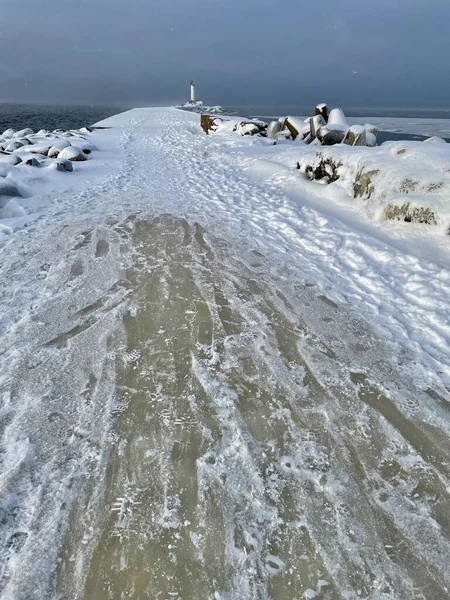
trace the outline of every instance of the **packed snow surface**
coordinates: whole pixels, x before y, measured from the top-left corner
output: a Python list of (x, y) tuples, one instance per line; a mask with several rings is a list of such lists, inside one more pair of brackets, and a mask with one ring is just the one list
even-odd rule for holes
[(135, 109), (101, 123), (113, 129), (93, 132), (88, 141), (98, 149), (93, 159), (76, 165), (72, 174), (56, 172), (25, 181), (29, 193), (15, 197), (19, 212), (2, 220), (0, 286), (0, 599), (172, 599), (193, 600), (408, 599), (444, 600), (450, 596), (450, 398), (449, 323), (450, 265), (449, 237), (439, 227), (374, 219), (341, 186), (312, 184), (295, 166), (296, 144), (272, 146), (268, 140), (225, 134), (204, 136), (197, 115), (174, 109)]

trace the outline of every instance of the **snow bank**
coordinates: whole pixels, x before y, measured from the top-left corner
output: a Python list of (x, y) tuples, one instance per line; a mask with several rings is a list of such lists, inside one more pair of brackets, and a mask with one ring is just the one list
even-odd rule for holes
[(312, 180), (331, 183), (344, 189), (349, 196), (363, 202), (365, 210), (371, 218), (388, 219), (432, 225), (438, 225), (444, 232), (449, 233), (450, 223), (450, 174), (448, 166), (450, 162), (450, 145), (407, 141), (409, 142), (388, 142), (377, 148), (350, 148), (343, 146), (334, 146), (315, 153), (303, 153), (298, 162), (298, 168)]
[[(232, 137), (255, 136), (267, 138), (258, 142), (259, 150), (253, 139), (251, 154), (255, 170), (259, 152), (263, 170), (267, 169), (273, 174), (283, 166), (289, 169), (297, 168), (312, 181), (331, 184), (345, 190), (347, 197), (358, 201), (356, 208), (375, 220), (392, 220), (437, 226), (433, 232), (450, 233), (450, 145), (436, 136), (424, 141), (387, 142), (378, 147), (375, 142), (379, 127), (375, 124), (352, 125), (348, 123), (342, 110), (333, 108), (328, 115), (326, 105), (318, 105), (315, 116), (306, 119), (290, 116), (267, 124), (257, 120), (251, 121), (236, 117), (216, 117), (202, 114), (201, 124), (204, 131), (221, 137), (231, 143)], [(271, 145), (270, 158), (265, 147)], [(341, 201), (341, 194), (336, 194), (336, 201)]]
[[(17, 132), (10, 127), (0, 135), (0, 234), (9, 233), (27, 213), (31, 205), (27, 199), (44, 191), (55, 190), (62, 185), (66, 187), (66, 174), (74, 171), (73, 162), (86, 162), (96, 147), (90, 140), (91, 134), (88, 129), (64, 131), (59, 129), (52, 132), (44, 130), (34, 133), (32, 129), (27, 128)], [(63, 178), (57, 181), (57, 177)], [(55, 173), (60, 171), (61, 175)]]

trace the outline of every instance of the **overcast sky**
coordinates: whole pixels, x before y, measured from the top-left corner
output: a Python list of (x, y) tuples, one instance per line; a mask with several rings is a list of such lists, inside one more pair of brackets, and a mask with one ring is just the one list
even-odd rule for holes
[(188, 99), (190, 78), (196, 79), (199, 97), (207, 103), (229, 105), (309, 105), (324, 101), (345, 106), (407, 106), (450, 107), (450, 0), (71, 0), (0, 0), (0, 100), (63, 102), (127, 105), (167, 103)]

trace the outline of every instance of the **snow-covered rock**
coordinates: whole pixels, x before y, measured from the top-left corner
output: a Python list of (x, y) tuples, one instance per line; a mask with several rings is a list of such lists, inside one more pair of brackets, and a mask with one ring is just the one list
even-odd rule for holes
[(1, 203), (6, 204), (5, 198), (19, 197), (23, 194), (21, 194), (17, 185), (14, 181), (7, 178), (0, 178), (0, 207)]
[(342, 143), (352, 146), (366, 146), (366, 130), (364, 126), (360, 125), (352, 125), (348, 131)]
[(429, 138), (428, 137), (425, 141), (424, 139), (424, 143), (442, 144), (446, 144), (447, 142), (441, 137), (437, 136), (433, 136)]
[(79, 147), (75, 146), (70, 146), (65, 148), (59, 153), (58, 158), (68, 160), (74, 162), (82, 162), (87, 160), (87, 157)]
[(21, 163), (22, 161), (19, 155), (13, 154), (8, 155), (4, 154), (0, 154), (0, 163), (6, 163), (10, 165), (17, 165)]
[(48, 151), (48, 157), (51, 158), (56, 158), (62, 150), (70, 146), (71, 145), (69, 141), (65, 140), (59, 140), (50, 147)]
[(97, 150), (96, 146), (88, 141), (87, 140), (77, 139), (74, 143), (76, 146), (82, 150), (84, 154), (88, 155)]
[(6, 130), (5, 130), (2, 135), (3, 138), (6, 139), (12, 138), (16, 132), (16, 130), (10, 128)]
[(326, 103), (321, 103), (316, 106), (315, 111), (315, 115), (318, 116), (318, 115), (322, 116), (326, 124), (327, 121), (328, 123), (329, 113), (328, 108)]
[(307, 133), (310, 133), (310, 126), (309, 122), (305, 128), (305, 122), (300, 118), (293, 116), (288, 116), (285, 120), (284, 125), (290, 132), (294, 140), (300, 136), (302, 139), (304, 136), (304, 130), (306, 129)]
[(278, 120), (279, 121), (271, 121), (268, 126), (267, 129), (267, 137), (271, 139), (276, 139), (277, 134), (281, 131), (282, 127), (282, 123)]
[(56, 159), (56, 163), (61, 166), (64, 171), (69, 172), (73, 172), (73, 165), (71, 161), (70, 160), (66, 160), (59, 157)]
[(5, 151), (8, 152), (13, 152), (23, 146), (23, 143), (22, 143), (18, 141), (12, 141), (5, 146)]
[(343, 111), (339, 108), (335, 108), (330, 111), (328, 120), (327, 125), (330, 129), (340, 129), (347, 132), (350, 127)]
[(26, 147), (26, 150), (34, 154), (40, 154), (45, 156), (47, 155), (49, 150), (52, 146), (53, 141), (41, 141)]
[[(39, 161), (37, 157), (32, 155), (28, 155), (23, 157), (20, 166), (39, 167), (42, 165), (43, 161)], [(42, 156), (42, 158), (46, 158), (44, 157)]]
[(378, 127), (369, 123), (366, 123), (363, 127), (367, 130), (365, 131), (372, 134), (376, 137), (379, 131)]
[(311, 134), (314, 138), (318, 137), (319, 130), (324, 126), (326, 125), (326, 122), (324, 118), (321, 114), (319, 114), (311, 118), (310, 124), (311, 128)]
[(12, 137), (15, 138), (27, 137), (27, 136), (35, 134), (31, 128), (25, 128), (25, 129), (15, 132)]

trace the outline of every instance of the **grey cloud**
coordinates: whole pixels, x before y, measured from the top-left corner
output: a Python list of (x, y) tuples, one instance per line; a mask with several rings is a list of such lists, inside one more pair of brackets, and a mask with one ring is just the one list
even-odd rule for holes
[(371, 105), (446, 106), (449, 94), (448, 70), (450, 3), (439, 0), (433, 2), (418, 0), (323, 0), (316, 2), (308, 0), (172, 0), (161, 2), (139, 0), (1, 0), (0, 13), (1, 96), (5, 99), (122, 104), (152, 104), (186, 100), (188, 81), (196, 78), (203, 99), (209, 103), (234, 104), (310, 104), (323, 99), (333, 103), (356, 106)]

